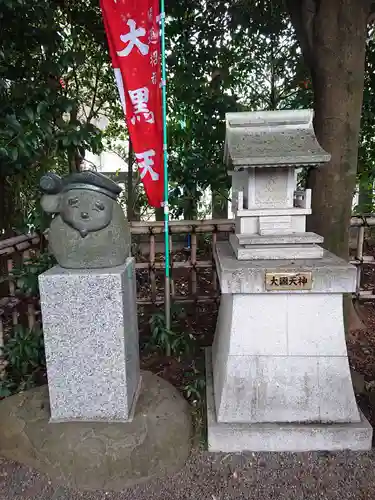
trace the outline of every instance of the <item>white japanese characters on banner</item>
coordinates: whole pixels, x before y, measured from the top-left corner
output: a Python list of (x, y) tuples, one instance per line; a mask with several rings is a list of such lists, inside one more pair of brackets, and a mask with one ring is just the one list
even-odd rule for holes
[(137, 161), (140, 173), (150, 205), (160, 207), (163, 201), (163, 148), (161, 87), (159, 5), (159, 0), (100, 0), (101, 7), (112, 61), (132, 143)]

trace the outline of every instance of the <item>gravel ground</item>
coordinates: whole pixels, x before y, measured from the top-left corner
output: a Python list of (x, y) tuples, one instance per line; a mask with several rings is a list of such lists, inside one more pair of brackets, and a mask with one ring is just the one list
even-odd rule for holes
[(157, 481), (119, 493), (101, 492), (74, 492), (61, 487), (52, 485), (47, 478), (27, 468), (0, 459), (0, 500), (179, 500), (230, 500), (234, 499), (285, 500), (328, 500), (338, 499), (373, 500), (375, 496), (375, 450), (368, 453), (355, 453), (351, 452), (333, 453), (277, 454), (258, 454), (236, 455), (212, 454), (197, 451), (193, 452), (185, 468), (178, 474), (163, 481)]

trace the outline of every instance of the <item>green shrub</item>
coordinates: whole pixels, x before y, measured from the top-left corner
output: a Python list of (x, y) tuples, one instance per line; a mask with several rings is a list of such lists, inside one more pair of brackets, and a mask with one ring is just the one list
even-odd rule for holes
[(14, 328), (12, 333), (1, 350), (6, 367), (4, 377), (0, 382), (0, 397), (5, 397), (18, 392), (28, 389), (37, 385), (44, 376), (46, 368), (44, 346), (44, 342), (42, 330), (38, 328), (30, 329), (19, 325)]

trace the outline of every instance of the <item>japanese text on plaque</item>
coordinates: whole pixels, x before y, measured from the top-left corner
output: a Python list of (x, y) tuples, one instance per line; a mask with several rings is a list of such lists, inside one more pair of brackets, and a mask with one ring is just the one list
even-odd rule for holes
[(266, 290), (311, 290), (312, 286), (312, 276), (311, 272), (292, 273), (272, 272), (266, 272), (265, 283)]

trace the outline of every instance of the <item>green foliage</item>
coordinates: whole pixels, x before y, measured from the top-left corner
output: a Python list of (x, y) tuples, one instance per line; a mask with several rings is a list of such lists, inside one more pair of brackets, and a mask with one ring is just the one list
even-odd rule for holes
[(171, 202), (173, 216), (193, 218), (197, 215), (196, 205), (206, 187), (219, 191), (229, 187), (223, 156), (225, 133), (225, 116), (226, 112), (311, 106), (312, 91), (308, 83), (308, 73), (304, 65), (289, 19), (282, 2), (237, 1), (233, 2), (195, 0), (171, 1), (167, 2), (167, 21), (169, 133), (170, 155), (169, 159), (172, 189)]
[(369, 32), (367, 43), (365, 80), (363, 100), (361, 130), (361, 135), (359, 147), (358, 168), (357, 180), (359, 187), (359, 202), (355, 209), (355, 213), (364, 214), (372, 213), (374, 210), (373, 186), (375, 178), (375, 123), (374, 119), (375, 109), (375, 72), (375, 33), (372, 27)]
[(66, 153), (70, 147), (97, 148), (97, 131), (92, 124), (72, 118), (79, 105), (76, 92), (70, 92), (68, 82), (62, 86), (59, 79), (70, 75), (69, 68), (84, 60), (83, 54), (77, 52), (71, 38), (72, 32), (68, 30), (69, 22), (65, 14), (53, 3), (47, 0), (40, 0), (31, 7), (25, 2), (11, 2), (3, 0), (0, 4), (3, 30), (3, 45), (0, 54), (0, 110), (0, 149), (1, 175), (13, 174), (25, 168), (34, 168), (48, 163), (51, 167), (59, 154)]
[(40, 217), (32, 215), (38, 206), (38, 184), (40, 176), (50, 169), (62, 173), (79, 169), (86, 150), (98, 153), (102, 148), (102, 133), (97, 126), (97, 118), (105, 116), (113, 116), (121, 107), (118, 102), (117, 93), (105, 45), (104, 29), (101, 20), (99, 7), (88, 1), (77, 2), (41, 0), (32, 3), (21, 0), (0, 0), (0, 19), (2, 27), (2, 41), (0, 45), (0, 179), (2, 204), (0, 208), (0, 230), (15, 227), (25, 231), (25, 226), (38, 228), (43, 225)]
[(192, 352), (192, 349), (195, 338), (192, 334), (178, 333), (170, 329), (166, 328), (164, 313), (154, 313), (149, 321), (151, 332), (151, 336), (149, 346), (159, 348), (164, 352), (166, 356), (179, 356), (188, 354)]
[(204, 393), (206, 385), (204, 374), (196, 366), (193, 362), (191, 371), (185, 372), (185, 377), (186, 383), (183, 389), (186, 398), (194, 405), (199, 405), (205, 400)]
[(39, 329), (28, 329), (19, 325), (15, 327), (12, 333), (2, 349), (2, 355), (6, 364), (6, 369), (5, 378), (0, 381), (0, 398), (8, 396), (17, 392), (25, 390), (35, 386), (43, 375), (46, 369), (44, 347), (43, 332)]
[(52, 267), (56, 264), (56, 259), (47, 251), (37, 255), (33, 256), (29, 259), (25, 259), (21, 266), (15, 266), (12, 271), (12, 275), (16, 280), (17, 290), (27, 297), (39, 297), (39, 291), (38, 276)]
[(190, 403), (192, 406), (192, 415), (193, 425), (200, 440), (201, 444), (206, 445), (206, 437), (204, 433), (205, 423), (205, 391), (206, 383), (204, 373), (204, 364), (202, 358), (197, 362), (193, 360), (190, 370), (184, 373), (185, 384), (183, 388), (183, 393), (185, 397)]
[[(37, 0), (31, 7), (25, 0), (0, 0), (0, 8), (4, 42), (0, 48), (0, 174), (5, 180), (6, 192), (2, 197), (9, 200), (5, 214), (0, 213), (0, 231), (8, 219), (21, 230), (28, 228), (43, 228), (45, 222), (38, 209), (38, 180), (48, 168), (60, 172), (79, 169), (85, 149), (97, 153), (102, 149), (104, 135), (96, 126), (106, 124), (105, 142), (112, 147), (116, 139), (126, 140), (126, 129), (109, 59), (99, 4), (88, 0)], [(220, 1), (186, 0), (177, 2), (170, 0), (167, 5), (168, 124), (170, 149), (171, 211), (173, 216), (198, 217), (197, 204), (206, 188), (211, 187), (215, 192), (228, 191), (229, 183), (222, 158), (225, 132), (225, 112), (310, 105), (311, 89), (305, 88), (308, 77), (288, 18), (281, 1), (265, 2), (243, 0), (233, 3)], [(144, 192), (136, 187), (135, 199), (145, 205)]]

